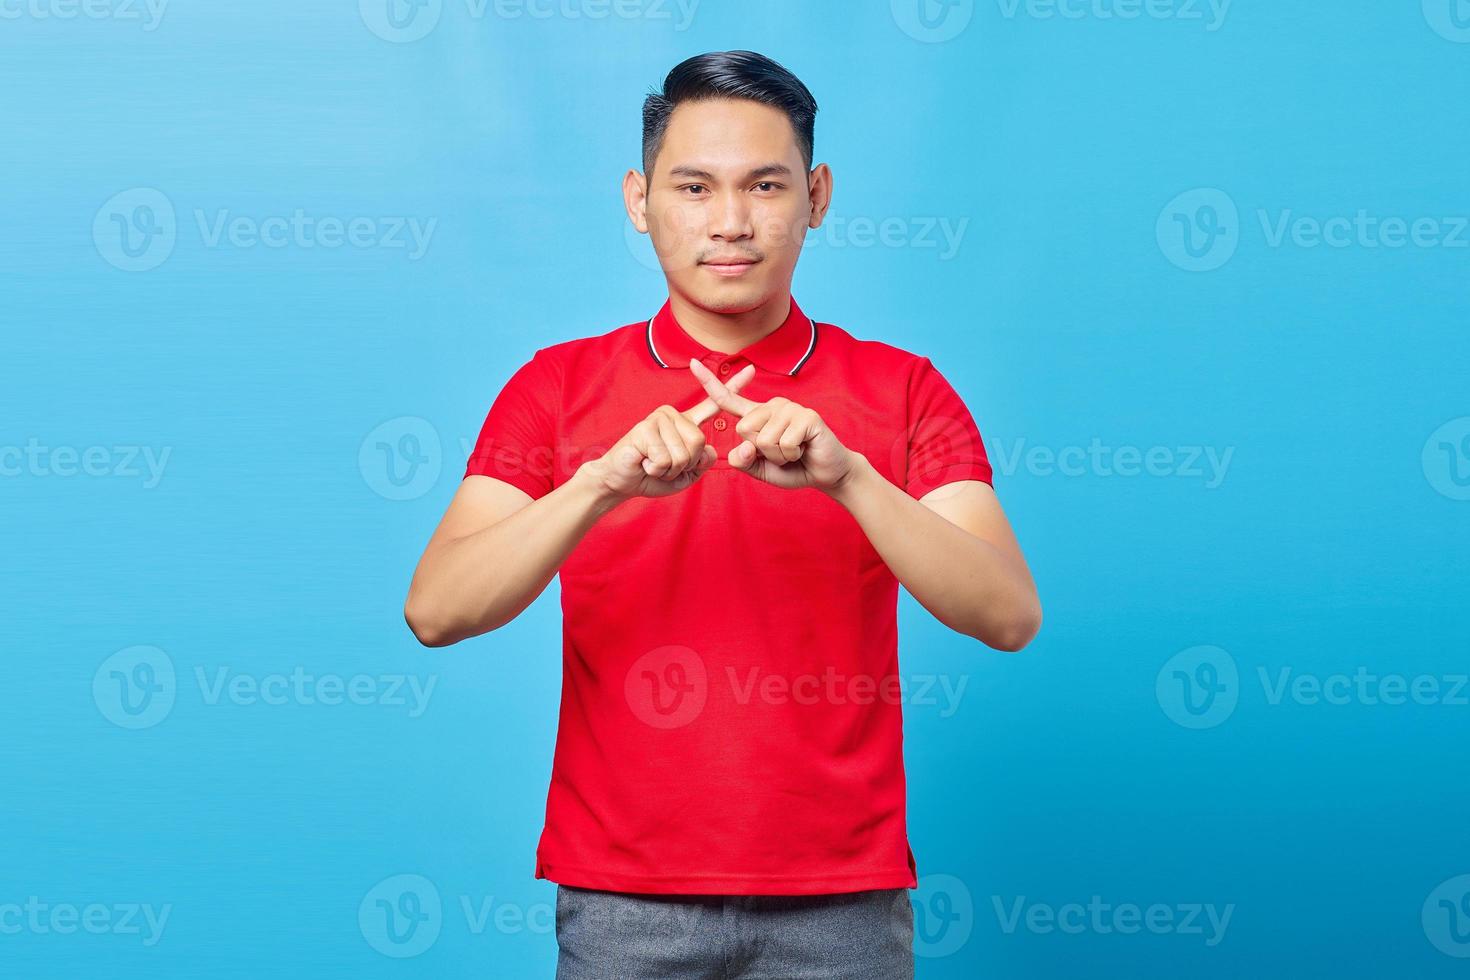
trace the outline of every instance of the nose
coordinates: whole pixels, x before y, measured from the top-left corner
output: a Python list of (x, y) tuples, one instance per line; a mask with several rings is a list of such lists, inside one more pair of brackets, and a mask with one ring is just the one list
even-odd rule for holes
[(751, 238), (753, 234), (750, 210), (743, 194), (736, 192), (721, 194), (712, 205), (709, 215), (709, 233), (711, 238), (718, 241), (739, 241)]

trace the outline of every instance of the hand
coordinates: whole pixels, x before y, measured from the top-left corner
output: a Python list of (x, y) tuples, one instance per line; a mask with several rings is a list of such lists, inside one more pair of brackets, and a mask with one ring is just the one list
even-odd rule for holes
[(722, 382), (698, 360), (690, 362), (690, 368), (717, 407), (740, 417), (735, 430), (744, 439), (727, 456), (731, 466), (767, 483), (787, 489), (814, 488), (829, 492), (840, 486), (853, 470), (857, 455), (840, 443), (815, 411), (779, 396), (760, 404), (740, 395)]
[[(667, 404), (658, 407), (634, 427), (600, 458), (586, 464), (606, 491), (618, 500), (636, 497), (660, 497), (672, 495), (692, 485), (716, 459), (716, 452), (706, 441), (700, 426), (721, 410), (712, 398), (707, 398), (682, 413)], [(721, 388), (727, 393), (739, 390), (755, 376), (755, 365), (748, 365)]]

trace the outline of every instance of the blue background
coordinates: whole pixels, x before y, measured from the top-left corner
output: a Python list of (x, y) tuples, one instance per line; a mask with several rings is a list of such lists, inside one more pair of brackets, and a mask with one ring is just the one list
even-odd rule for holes
[[(64, 0), (27, 0), (0, 19), (4, 384), (0, 388), (0, 499), (8, 676), (0, 728), (0, 977), (550, 977), (552, 885), (532, 879), (560, 691), (556, 585), (509, 627), (444, 651), (420, 649), (400, 619), (408, 578), (498, 387), (537, 347), (647, 317), (666, 295), (647, 244), (628, 232), (617, 181), (637, 159), (640, 97), (677, 61), (704, 50), (753, 47), (789, 65), (818, 96), (817, 156), (835, 169), (834, 225), (813, 233), (793, 291), (817, 318), (930, 356), (968, 401), (997, 464), (996, 486), (1040, 584), (1047, 622), (1026, 652), (1004, 656), (948, 631), (903, 597), (902, 674), (966, 684), (957, 707), (907, 706), (911, 838), (922, 875), (920, 977), (1462, 977), (1470, 912), (1447, 918), (1470, 874), (1465, 704), (1443, 703), (1467, 668), (1470, 440), (1469, 233), (1453, 229), (1470, 211), (1470, 10), (1439, 2), (1292, 4), (1237, 0), (1220, 20), (1205, 4), (1158, 0), (1128, 20), (1107, 0), (1070, 18), (1004, 0), (916, 8), (912, 1), (766, 2), (637, 3), (477, 7), (443, 0), (395, 29), (379, 0), (231, 5), (173, 0), (159, 19), (114, 0), (81, 15)], [(1223, 935), (1008, 927), (1010, 909), (1087, 902), (1234, 907)], [(1351, 675), (1438, 677), (1437, 703), (1390, 705), (1356, 691), (1340, 705), (1272, 695), (1279, 677)], [(366, 675), (373, 704), (210, 696), (217, 678)], [(1313, 248), (1309, 230), (1274, 238), (1279, 223), (1358, 215), (1441, 220), (1437, 242), (1388, 248), (1369, 231)], [(304, 232), (275, 247), (250, 243), (253, 224), (299, 211), (313, 220), (368, 218), (363, 245), (330, 246)], [(405, 946), (373, 924), (377, 899), (403, 876), (443, 911)], [(22, 923), (5, 904), (106, 905), (101, 935)], [(162, 684), (151, 716), (130, 716), (113, 672), (134, 679)], [(171, 910), (154, 944), (118, 920), (128, 902)], [(1153, 472), (1116, 473), (1117, 448), (1169, 448)], [(391, 702), (393, 675), (435, 684), (424, 711)], [(392, 218), (433, 224), (425, 250), (394, 246)], [(1031, 450), (1077, 455), (1095, 442), (1108, 449), (1063, 472)], [(1186, 447), (1231, 454), (1218, 480)], [(243, 215), (242, 233), (211, 239), (210, 228)], [(167, 464), (150, 480), (143, 450)]]

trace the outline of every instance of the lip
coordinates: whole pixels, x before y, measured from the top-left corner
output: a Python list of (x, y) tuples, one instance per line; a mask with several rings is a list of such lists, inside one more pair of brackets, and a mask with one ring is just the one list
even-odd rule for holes
[(741, 260), (733, 262), (724, 261), (720, 262), (706, 262), (701, 264), (715, 275), (723, 277), (737, 277), (746, 273), (757, 264), (759, 260)]

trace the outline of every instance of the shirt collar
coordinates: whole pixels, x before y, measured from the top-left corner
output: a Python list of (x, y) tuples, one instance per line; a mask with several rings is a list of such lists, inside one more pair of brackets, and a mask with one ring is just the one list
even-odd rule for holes
[(768, 371), (793, 376), (811, 357), (816, 345), (817, 329), (814, 321), (803, 312), (792, 296), (789, 314), (778, 328), (737, 353), (728, 355), (710, 350), (688, 334), (675, 318), (670, 299), (648, 322), (645, 332), (649, 353), (656, 364), (664, 368), (686, 369), (690, 360), (713, 358), (743, 358)]

